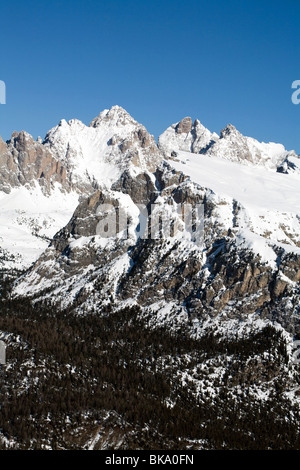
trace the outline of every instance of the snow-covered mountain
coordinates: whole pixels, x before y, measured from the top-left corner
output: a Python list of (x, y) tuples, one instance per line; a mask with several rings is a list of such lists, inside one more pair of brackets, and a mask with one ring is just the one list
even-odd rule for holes
[(217, 141), (219, 137), (216, 133), (212, 133), (200, 123), (200, 121), (196, 119), (193, 124), (191, 117), (185, 117), (179, 122), (170, 126), (164, 133), (159, 136), (158, 143), (159, 148), (161, 149), (166, 157), (169, 157), (172, 153), (174, 151), (180, 150), (189, 152), (198, 153), (210, 145)]
[(262, 166), (269, 168), (277, 168), (284, 160), (288, 155), (296, 156), (295, 152), (288, 152), (283, 145), (274, 143), (262, 143), (253, 138), (244, 136), (232, 125), (230, 124), (220, 132), (220, 138), (207, 149), (205, 149), (201, 152), (209, 156), (216, 156), (227, 160), (240, 162), (241, 163)]
[[(155, 216), (175, 227), (179, 228), (180, 236), (186, 232), (178, 207), (185, 203), (201, 203), (210, 216), (205, 218), (204, 245), (186, 247), (187, 237), (166, 237), (178, 247), (177, 262), (185, 262), (188, 251), (197, 253), (199, 266), (206, 266), (207, 251), (221, 233), (234, 240), (235, 250), (247, 249), (273, 270), (278, 271), (278, 250), (299, 255), (300, 240), (298, 200), (300, 195), (296, 156), (278, 144), (260, 144), (256, 140), (243, 136), (230, 124), (219, 136), (211, 133), (196, 120), (193, 125), (191, 118), (186, 118), (166, 130), (159, 139), (157, 146), (152, 136), (121, 107), (116, 106), (103, 111), (87, 126), (78, 120), (62, 121), (48, 132), (43, 142), (35, 141), (26, 133), (15, 134), (7, 144), (2, 143), (2, 160), (9, 169), (18, 166), (19, 178), (3, 177), (2, 216), (2, 234), (3, 267), (27, 268), (36, 262), (18, 283), (14, 292), (21, 294), (55, 287), (55, 297), (70, 305), (79, 292), (94, 284), (86, 276), (87, 268), (95, 281), (95, 269), (109, 274), (105, 289), (113, 296), (119, 296), (119, 285), (133, 262), (130, 253), (133, 247), (150, 241), (146, 239), (142, 241), (137, 229), (141, 223), (141, 211), (148, 211), (145, 218), (150, 228)], [(103, 239), (96, 231), (97, 223), (107, 215), (99, 206), (111, 205), (124, 213), (127, 219), (127, 235)], [(147, 304), (166, 298), (165, 290), (156, 289), (155, 295), (147, 297)], [(158, 240), (152, 252), (159, 246), (158, 263), (161, 256), (167, 256)], [(64, 284), (59, 283), (59, 278), (69, 279)], [(118, 233), (122, 232), (117, 218)], [(162, 160), (174, 151), (170, 159)], [(167, 278), (175, 277), (168, 271)], [(71, 260), (76, 264), (73, 270)]]
[(194, 125), (190, 117), (186, 117), (179, 122), (171, 126), (159, 137), (158, 142), (159, 147), (168, 159), (178, 151), (185, 151), (195, 153), (199, 153), (208, 156), (219, 157), (223, 159), (248, 165), (262, 166), (269, 168), (274, 169), (282, 165), (285, 159), (297, 157), (294, 151), (287, 151), (282, 144), (274, 143), (262, 143), (253, 138), (242, 135), (233, 125), (229, 124), (221, 131), (219, 137), (216, 133), (212, 133), (201, 124), (199, 120), (195, 120)]
[[(212, 143), (210, 150), (221, 142), (230, 158), (220, 158), (210, 154), (176, 151), (176, 157), (161, 162), (161, 154), (155, 146), (151, 165), (151, 149), (154, 144), (149, 136), (146, 147), (141, 139), (135, 142), (132, 136), (138, 134), (137, 125), (122, 108), (115, 107), (102, 113), (87, 127), (77, 121), (62, 124), (48, 133), (43, 145), (58, 159), (63, 154), (63, 164), (70, 176), (73, 185), (86, 193), (67, 225), (57, 233), (46, 250), (25, 275), (18, 280), (14, 291), (15, 295), (33, 294), (37, 295), (46, 289), (49, 297), (67, 307), (80, 297), (82, 309), (112, 299), (116, 305), (128, 302), (142, 304), (147, 308), (164, 305), (178, 314), (183, 310), (187, 316), (199, 311), (224, 311), (230, 307), (231, 312), (243, 310), (244, 302), (253, 313), (273, 299), (274, 291), (296, 296), (300, 250), (298, 201), (300, 196), (299, 175), (278, 172), (262, 154), (258, 165), (240, 165), (245, 160), (249, 161), (249, 138), (245, 138), (230, 126), (215, 140), (202, 129), (203, 139)], [(183, 222), (182, 213), (184, 204), (201, 205), (205, 213), (202, 242), (194, 244)], [(227, 262), (244, 265), (245, 252), (259, 269), (253, 267), (258, 279), (246, 276), (247, 284), (234, 274), (228, 287)], [(161, 227), (165, 222), (170, 227), (162, 237), (151, 232), (142, 237), (139, 231), (142, 219), (152, 231), (156, 223)], [(116, 236), (103, 236), (97, 232), (98, 223), (115, 218)], [(179, 136), (191, 135), (192, 121), (184, 120), (173, 129)], [(127, 141), (126, 134), (141, 154), (139, 162), (131, 159), (132, 151), (122, 144)], [(227, 254), (215, 273), (215, 245)], [(113, 153), (110, 139), (118, 134), (121, 140)], [(125, 228), (119, 220), (121, 211), (127, 221)], [(94, 189), (93, 194), (86, 194), (88, 181)], [(245, 158), (240, 160), (234, 151), (245, 152)], [(107, 174), (101, 165), (113, 165)], [(187, 275), (183, 278), (178, 275), (181, 269)], [(214, 290), (215, 279), (218, 278), (218, 288)], [(290, 268), (288, 260), (291, 255), (293, 260)], [(93, 164), (93, 155), (100, 166)], [(201, 129), (198, 121), (193, 128)], [(150, 260), (141, 264), (140, 258)], [(147, 211), (145, 218), (140, 210)], [(213, 294), (208, 297), (208, 288)]]
[(0, 192), (0, 269), (12, 273), (16, 270), (22, 271), (30, 266), (44, 251), (57, 231), (68, 222), (79, 202), (79, 195), (75, 192), (63, 192), (59, 184), (52, 189), (50, 194), (46, 195), (38, 183), (33, 187), (22, 186), (9, 189), (11, 193)]
[(63, 120), (55, 127), (48, 132), (44, 141), (44, 147), (49, 150), (54, 157), (62, 162), (67, 169), (72, 187), (84, 189), (101, 185), (108, 187), (117, 180), (125, 169), (129, 169), (137, 174), (142, 171), (153, 171), (162, 158), (154, 139), (141, 124), (136, 121), (122, 108), (114, 105), (110, 110), (104, 110), (87, 126), (77, 119), (67, 122)]
[(109, 187), (118, 180), (125, 171), (135, 175), (145, 171), (151, 173), (162, 159), (153, 137), (121, 107), (114, 106), (109, 110), (104, 110), (87, 126), (77, 119), (67, 122), (63, 120), (46, 134), (44, 141), (40, 138), (36, 141), (25, 131), (13, 133), (11, 138), (6, 144), (0, 139), (0, 182), (1, 198), (0, 217), (3, 222), (0, 229), (1, 251), (1, 264), (3, 268), (23, 269), (29, 267), (45, 249), (55, 233), (67, 223), (74, 211), (82, 194), (89, 194), (101, 186)]
[[(244, 136), (229, 124), (218, 136), (204, 128), (199, 121), (186, 118), (165, 130), (156, 145), (153, 137), (122, 108), (115, 106), (102, 112), (87, 126), (78, 120), (62, 121), (36, 142), (26, 133), (14, 134), (10, 142), (0, 142), (1, 183), (0, 206), (2, 262), (2, 271), (24, 270), (16, 275), (9, 292), (9, 301), (41, 306), (41, 322), (48, 322), (55, 308), (67, 322), (66, 341), (78, 319), (84, 319), (84, 334), (95, 334), (93, 325), (85, 331), (89, 316), (95, 321), (103, 316), (107, 324), (99, 337), (95, 359), (103, 343), (102, 358), (112, 351), (117, 359), (118, 374), (110, 376), (111, 357), (102, 369), (109, 372), (109, 381), (98, 383), (93, 367), (85, 377), (85, 367), (73, 368), (68, 361), (59, 377), (64, 377), (69, 367), (73, 375), (67, 392), (72, 396), (73, 378), (88, 381), (92, 397), (102, 397), (110, 380), (114, 391), (118, 388), (119, 370), (127, 370), (132, 352), (125, 358), (119, 354), (120, 348), (134, 348), (127, 336), (132, 326), (138, 332), (143, 350), (133, 363), (134, 371), (142, 365), (151, 376), (149, 384), (158, 373), (167, 373), (170, 381), (162, 401), (167, 408), (177, 413), (179, 389), (186, 390), (193, 410), (201, 410), (206, 399), (220, 410), (226, 395), (235, 410), (246, 403), (257, 403), (259, 420), (262, 408), (293, 420), (300, 405), (298, 391), (300, 381), (297, 366), (292, 361), (293, 339), (300, 337), (300, 206), (300, 174), (297, 155), (278, 144), (265, 144)], [(146, 339), (163, 331), (171, 335), (169, 343), (182, 345), (171, 357), (161, 351), (161, 336), (153, 352)], [(25, 377), (35, 376), (39, 356), (34, 353)], [(97, 441), (94, 426), (86, 433), (88, 446)], [(87, 336), (82, 340), (81, 359), (91, 338)], [(111, 415), (110, 407), (107, 414), (101, 414), (101, 426)], [(214, 447), (198, 439), (192, 445)], [(281, 402), (283, 412), (274, 411), (275, 404)], [(225, 429), (228, 425), (226, 412), (228, 400), (225, 404)], [(123, 330), (123, 322), (127, 314), (129, 318)], [(59, 349), (50, 345), (50, 353)], [(215, 412), (207, 416), (209, 424)], [(43, 317), (46, 306), (50, 311)]]

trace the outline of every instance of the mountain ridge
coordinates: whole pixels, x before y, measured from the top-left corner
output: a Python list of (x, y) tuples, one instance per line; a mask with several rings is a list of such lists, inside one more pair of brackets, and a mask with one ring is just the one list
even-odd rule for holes
[[(268, 153), (256, 153), (265, 147), (246, 138), (230, 124), (216, 137), (196, 120), (184, 119), (167, 130), (158, 146), (145, 129), (120, 107), (102, 111), (87, 127), (78, 120), (64, 121), (49, 131), (44, 141), (35, 142), (26, 134), (16, 134), (0, 155), (4, 170), (10, 161), (11, 170), (2, 173), (4, 191), (0, 191), (1, 302), (0, 333), (13, 357), (5, 371), (5, 388), (2, 392), (0, 446), (36, 448), (165, 448), (201, 449), (228, 448), (299, 448), (300, 378), (294, 354), (294, 341), (300, 337), (300, 216), (298, 208), (300, 176), (298, 158), (267, 146)], [(10, 422), (6, 417), (16, 414), (26, 422)], [(13, 180), (14, 168), (18, 168), (20, 177)], [(64, 170), (56, 172), (58, 160)], [(283, 159), (277, 168), (277, 156)], [(262, 158), (259, 166), (254, 158)], [(219, 147), (221, 155), (213, 154)]]
[(221, 158), (247, 165), (261, 165), (271, 169), (277, 169), (282, 166), (284, 161), (288, 162), (290, 158), (298, 157), (294, 150), (287, 151), (282, 144), (270, 142), (269, 143), (259, 142), (255, 139), (251, 137), (243, 136), (232, 124), (228, 124), (225, 128), (221, 130), (219, 135), (214, 132), (213, 133), (203, 126), (197, 118), (193, 123), (191, 117), (185, 117), (180, 121), (172, 125), (158, 137), (158, 146), (167, 158), (170, 158), (174, 152), (183, 151)]
[[(68, 214), (70, 216), (81, 198), (101, 188), (112, 188), (133, 194), (135, 185), (141, 187), (134, 197), (136, 203), (139, 197), (141, 204), (147, 203), (150, 193), (154, 191), (154, 186), (160, 184), (155, 174), (164, 160), (178, 169), (177, 156), (183, 149), (188, 149), (191, 155), (198, 154), (200, 159), (207, 158), (206, 165), (214, 158), (220, 159), (220, 166), (224, 160), (252, 166), (260, 166), (283, 173), (297, 174), (299, 170), (298, 159), (294, 152), (286, 152), (280, 144), (260, 144), (254, 139), (242, 136), (232, 124), (228, 125), (221, 131), (220, 136), (207, 130), (197, 119), (193, 122), (190, 118), (185, 118), (169, 127), (159, 138), (157, 145), (152, 135), (120, 106), (114, 106), (101, 112), (87, 126), (77, 119), (63, 120), (48, 132), (43, 140), (39, 138), (35, 141), (26, 131), (14, 132), (7, 144), (0, 140), (0, 187), (2, 191), (4, 207), (9, 208), (9, 203), (4, 201), (16, 199), (9, 213), (3, 215), (11, 220), (12, 234), (16, 231), (14, 244), (17, 248), (19, 241), (19, 229), (25, 227), (27, 240), (33, 244), (37, 242), (41, 246), (40, 250), (45, 249), (47, 240), (43, 240), (40, 236), (52, 237), (59, 226), (54, 220), (62, 218), (60, 214), (55, 215), (60, 192), (65, 200), (65, 194), (70, 194), (70, 200), (74, 201)], [(49, 221), (45, 223), (42, 208), (36, 213), (20, 218), (17, 205), (22, 205), (14, 191), (14, 198), (9, 197), (10, 192), (23, 186), (32, 192), (32, 197), (40, 191), (50, 202), (53, 198), (53, 207)], [(22, 256), (14, 247), (11, 258), (8, 250), (3, 253), (9, 258), (8, 265), (13, 267), (13, 260), (16, 255), (21, 260)], [(46, 232), (40, 228), (45, 224), (53, 223), (53, 230)], [(187, 167), (179, 166), (183, 175)], [(273, 153), (276, 157), (270, 166)], [(30, 259), (23, 265), (30, 266)], [(40, 237), (37, 241), (35, 233)], [(249, 148), (252, 152), (249, 158)], [(242, 153), (244, 158), (238, 157)], [(19, 267), (23, 264), (18, 261)]]

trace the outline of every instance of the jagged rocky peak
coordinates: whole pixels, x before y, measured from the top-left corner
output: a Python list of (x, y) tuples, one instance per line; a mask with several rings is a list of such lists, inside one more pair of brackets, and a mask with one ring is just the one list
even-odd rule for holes
[(218, 139), (217, 134), (211, 132), (201, 124), (201, 122), (196, 118), (193, 124), (192, 117), (185, 117), (180, 121), (172, 125), (159, 137), (158, 144), (159, 148), (164, 154), (166, 158), (170, 158), (173, 152), (180, 151), (185, 151), (195, 153), (199, 153), (213, 142)]
[(243, 136), (232, 124), (228, 124), (225, 128), (221, 130), (219, 139), (217, 144), (212, 145), (207, 151), (206, 154), (210, 156), (219, 156), (223, 158), (228, 159), (232, 161), (236, 161), (241, 162), (245, 160), (249, 162), (254, 163), (255, 159), (259, 159), (258, 150), (254, 145), (251, 153), (251, 151), (248, 144), (247, 137)]
[(232, 124), (228, 124), (225, 128), (221, 130), (219, 137), (215, 132), (211, 132), (201, 124), (197, 118), (193, 123), (191, 117), (186, 117), (177, 123), (172, 125), (159, 137), (158, 144), (159, 148), (164, 154), (165, 158), (173, 158), (178, 151), (197, 153), (204, 155), (226, 159), (248, 165), (259, 165), (274, 169), (280, 167), (287, 157), (296, 155), (294, 151), (287, 151), (283, 145), (271, 142), (269, 143), (260, 142), (253, 138), (245, 136)]
[[(149, 134), (144, 126), (136, 121), (126, 110), (119, 106), (115, 105), (110, 109), (106, 109), (100, 113), (97, 117), (92, 120), (89, 126), (94, 128), (109, 127), (113, 129), (115, 133), (112, 136), (108, 143), (111, 145), (119, 144), (122, 151), (125, 151), (134, 145), (134, 143), (138, 143), (143, 149), (149, 148), (149, 150), (157, 154), (157, 147), (153, 136)], [(124, 140), (124, 131), (128, 134)], [(128, 127), (127, 132), (126, 127)]]
[(237, 130), (235, 126), (229, 123), (225, 128), (221, 130), (220, 134), (220, 138), (225, 138), (228, 136), (232, 135), (241, 136), (242, 138), (242, 134)]
[(125, 169), (133, 166), (137, 172), (142, 171), (154, 172), (158, 163), (162, 160), (162, 156), (153, 137), (147, 131), (144, 126), (140, 124), (131, 117), (129, 113), (119, 106), (114, 106), (110, 109), (102, 111), (88, 126), (77, 120), (61, 121), (59, 125), (49, 131), (44, 142), (45, 146), (58, 158), (62, 158), (64, 163), (69, 169), (73, 185), (88, 188), (92, 185), (93, 189), (102, 185), (109, 187), (118, 179)]
[(135, 121), (131, 115), (123, 108), (120, 106), (116, 105), (108, 109), (103, 110), (98, 116), (93, 119), (89, 125), (91, 127), (100, 127), (104, 122), (117, 127), (121, 127), (127, 124), (131, 124), (138, 125), (137, 121)]
[(63, 190), (89, 193), (102, 185), (109, 187), (115, 182), (126, 169), (133, 167), (136, 173), (147, 171), (154, 172), (157, 166), (162, 160), (162, 155), (157, 146), (153, 136), (148, 133), (145, 127), (133, 119), (131, 115), (120, 106), (114, 106), (110, 109), (103, 111), (87, 126), (78, 119), (72, 119), (68, 121), (62, 119), (57, 126), (49, 130), (44, 140), (39, 138), (35, 141), (31, 135), (24, 131), (13, 133), (10, 140), (6, 143), (0, 140), (0, 189), (9, 193), (12, 187), (28, 184), (33, 185), (37, 182), (43, 186), (49, 193), (54, 182), (61, 183)]
[(202, 153), (204, 153), (209, 156), (218, 157), (248, 165), (253, 165), (264, 166), (271, 169), (275, 169), (290, 155), (294, 155), (294, 151), (287, 151), (283, 145), (281, 144), (270, 142), (269, 143), (261, 142), (251, 137), (245, 136), (237, 130), (235, 126), (229, 123), (220, 133), (220, 138)]
[(193, 125), (191, 117), (185, 117), (176, 125), (175, 129), (177, 134), (185, 133), (188, 134), (191, 130)]
[(66, 170), (59, 160), (54, 158), (51, 152), (43, 146), (40, 141), (35, 141), (31, 135), (24, 131), (18, 132), (14, 130), (10, 140), (5, 143), (1, 138), (0, 143), (0, 190), (9, 193), (13, 187), (26, 185), (33, 186), (38, 182), (45, 192), (49, 192), (51, 185), (56, 182), (64, 184), (66, 176)]

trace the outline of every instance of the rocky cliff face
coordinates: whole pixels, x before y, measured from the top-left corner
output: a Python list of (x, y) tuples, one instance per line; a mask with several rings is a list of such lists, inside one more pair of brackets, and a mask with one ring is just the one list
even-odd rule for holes
[(56, 159), (52, 154), (40, 141), (36, 141), (26, 132), (13, 132), (10, 140), (5, 144), (0, 137), (0, 190), (9, 193), (13, 187), (25, 185), (34, 186), (38, 181), (45, 192), (49, 193), (51, 186), (57, 182), (63, 186), (67, 184), (66, 172), (66, 168), (62, 165), (61, 161)]

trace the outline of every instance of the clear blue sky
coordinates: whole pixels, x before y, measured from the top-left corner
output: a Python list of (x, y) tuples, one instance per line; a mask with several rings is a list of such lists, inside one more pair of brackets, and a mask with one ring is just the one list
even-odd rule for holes
[(186, 116), (199, 119), (210, 130), (218, 132), (230, 122), (242, 132), (259, 140), (281, 142), (289, 149), (294, 149), (300, 154), (300, 107), (291, 103), (292, 82), (300, 78), (300, 0), (205, 0), (107, 0), (17, 1), (0, 1), (0, 24), (1, 54), (0, 80), (5, 80), (7, 88), (7, 105), (0, 105), (0, 135), (6, 141), (14, 130), (26, 130), (34, 136), (44, 137), (47, 131), (62, 119), (78, 118), (87, 124), (104, 109), (117, 104), (123, 107), (157, 138), (168, 126)]

